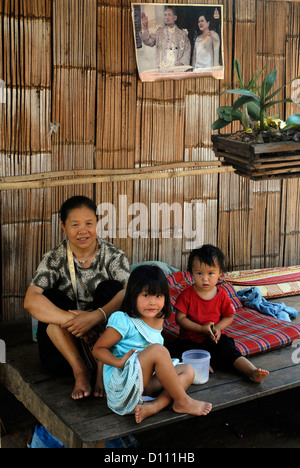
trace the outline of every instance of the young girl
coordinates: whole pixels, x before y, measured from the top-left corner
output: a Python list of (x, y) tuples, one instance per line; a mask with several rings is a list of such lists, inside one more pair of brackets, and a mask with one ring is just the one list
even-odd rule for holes
[(217, 286), (221, 273), (225, 271), (225, 258), (223, 253), (219, 248), (209, 245), (205, 245), (191, 252), (188, 263), (188, 270), (193, 276), (195, 283), (181, 293), (175, 304), (176, 312), (176, 321), (180, 328), (180, 335), (176, 343), (176, 354), (180, 356), (184, 350), (195, 348), (201, 348), (210, 352), (212, 367), (227, 368), (232, 366), (242, 373), (248, 376), (255, 382), (259, 383), (270, 373), (266, 370), (258, 369), (243, 356), (236, 347), (233, 339), (222, 333), (228, 327), (233, 323), (235, 309), (226, 292)]
[[(103, 375), (108, 405), (115, 413), (123, 415), (135, 412), (135, 419), (137, 423), (163, 409), (173, 401), (173, 411), (180, 413), (186, 413), (196, 415), (207, 415), (211, 409), (211, 404), (197, 401), (189, 397), (185, 391), (191, 384), (194, 378), (194, 369), (188, 365), (182, 365), (174, 366), (168, 351), (163, 345), (163, 339), (161, 333), (164, 321), (171, 313), (168, 284), (164, 274), (158, 266), (139, 266), (131, 273), (122, 307), (123, 312), (116, 312), (110, 317), (106, 330), (96, 343), (93, 349), (94, 356), (104, 363)], [(158, 397), (154, 400), (143, 404), (142, 395)]]

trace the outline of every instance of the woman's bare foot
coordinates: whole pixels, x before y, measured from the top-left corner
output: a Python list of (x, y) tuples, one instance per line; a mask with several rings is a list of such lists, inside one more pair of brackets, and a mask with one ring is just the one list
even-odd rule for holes
[(187, 395), (187, 399), (184, 403), (174, 402), (173, 406), (173, 410), (178, 413), (191, 414), (191, 415), (200, 416), (204, 416), (208, 414), (212, 409), (212, 404), (210, 403), (199, 401), (193, 399)]
[(92, 391), (90, 383), (90, 375), (88, 371), (83, 371), (75, 375), (75, 385), (74, 389), (72, 393), (72, 398), (76, 400), (79, 399), (90, 396)]
[(251, 376), (252, 380), (256, 383), (259, 383), (263, 381), (269, 374), (269, 372), (265, 370), (261, 369), (257, 369), (255, 370), (254, 370)]

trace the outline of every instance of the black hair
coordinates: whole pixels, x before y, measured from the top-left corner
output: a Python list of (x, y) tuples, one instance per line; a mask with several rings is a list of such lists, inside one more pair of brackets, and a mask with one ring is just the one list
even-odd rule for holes
[(205, 18), (206, 22), (211, 22), (211, 17), (206, 13), (205, 12), (201, 13), (198, 17), (198, 22), (199, 20), (199, 18), (202, 16)]
[(197, 21), (199, 21), (199, 19), (202, 15), (204, 17), (206, 21), (212, 23), (213, 18), (212, 11), (211, 7), (204, 8), (202, 7), (200, 8), (199, 8), (197, 16)]
[(167, 10), (171, 10), (173, 12), (174, 16), (177, 16), (177, 12), (176, 7), (170, 5), (166, 5), (165, 7), (165, 11)]
[(200, 262), (210, 266), (216, 266), (218, 265), (223, 273), (226, 272), (225, 256), (221, 249), (210, 244), (206, 244), (199, 248), (195, 249), (191, 252), (189, 257), (188, 262), (187, 270), (192, 274), (193, 264), (196, 257)]
[(70, 212), (74, 209), (80, 208), (84, 206), (88, 208), (95, 213), (96, 218), (97, 216), (97, 207), (94, 201), (93, 201), (89, 198), (85, 196), (73, 196), (64, 202), (61, 207), (60, 212), (60, 218), (63, 224), (65, 224)]
[(155, 265), (142, 265), (135, 268), (132, 272), (129, 278), (124, 299), (121, 306), (121, 310), (127, 313), (130, 317), (137, 318), (141, 317), (136, 307), (138, 295), (144, 291), (151, 295), (162, 294), (166, 300), (164, 306), (161, 312), (158, 316), (158, 318), (169, 318), (171, 314), (171, 306), (168, 281), (162, 269)]

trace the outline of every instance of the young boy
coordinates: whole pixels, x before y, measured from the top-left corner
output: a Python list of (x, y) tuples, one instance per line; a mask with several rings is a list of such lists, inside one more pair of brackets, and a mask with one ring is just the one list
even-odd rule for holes
[(233, 323), (235, 308), (224, 289), (216, 286), (221, 275), (225, 270), (225, 258), (223, 252), (218, 248), (211, 245), (205, 245), (191, 252), (188, 263), (188, 270), (193, 276), (195, 283), (180, 294), (175, 305), (176, 311), (176, 321), (180, 328), (179, 338), (176, 342), (177, 355), (189, 349), (198, 348), (207, 350), (211, 355), (211, 363), (212, 367), (227, 369), (232, 366), (240, 372), (251, 378), (254, 382), (259, 383), (270, 373), (262, 369), (258, 369), (242, 355), (236, 347), (233, 339), (222, 333), (228, 327)]

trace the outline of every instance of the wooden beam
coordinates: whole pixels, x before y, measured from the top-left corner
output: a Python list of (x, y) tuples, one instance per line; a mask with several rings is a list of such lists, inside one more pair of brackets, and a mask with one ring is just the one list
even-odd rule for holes
[[(168, 179), (209, 174), (235, 172), (231, 165), (225, 166), (218, 162), (210, 161), (208, 162), (199, 162), (172, 164), (133, 169), (116, 170), (112, 169), (98, 171), (94, 170), (78, 171), (64, 171), (53, 173), (45, 173), (12, 177), (5, 177), (0, 179), (0, 190), (3, 191), (57, 187), (62, 186), (69, 186), (110, 182), (133, 181), (160, 179)], [(196, 165), (197, 169), (188, 169)]]

